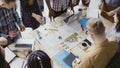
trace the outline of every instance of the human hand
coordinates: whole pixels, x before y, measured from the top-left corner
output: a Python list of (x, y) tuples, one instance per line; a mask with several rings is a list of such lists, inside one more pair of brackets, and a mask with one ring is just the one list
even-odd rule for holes
[(78, 63), (79, 65), (81, 60), (79, 58), (75, 58), (75, 59), (72, 63), (72, 67), (75, 68), (77, 65)]
[(2, 46), (7, 45), (8, 42), (6, 38), (2, 37), (0, 37), (0, 45)]
[(9, 35), (10, 37), (14, 37), (18, 35), (20, 33), (17, 31), (9, 31)]
[(100, 3), (98, 7), (99, 7), (100, 11), (102, 9), (103, 5), (103, 3)]
[(37, 14), (33, 13), (32, 12), (32, 17), (34, 17), (40, 24), (44, 24), (45, 22), (45, 21), (44, 17), (41, 16)]
[(53, 9), (50, 9), (49, 12), (50, 21), (51, 20), (53, 19), (51, 18), (55, 16)]
[(20, 30), (23, 31), (25, 30), (25, 27), (23, 23), (21, 23), (20, 26)]
[(116, 12), (113, 10), (109, 12), (106, 13), (110, 16), (113, 16)]
[(90, 0), (85, 0), (85, 4), (91, 3), (90, 2)]

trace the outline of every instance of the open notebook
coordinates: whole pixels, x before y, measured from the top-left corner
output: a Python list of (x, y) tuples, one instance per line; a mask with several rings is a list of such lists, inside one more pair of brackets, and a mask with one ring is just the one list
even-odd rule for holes
[(63, 50), (61, 51), (53, 57), (55, 61), (59, 64), (64, 68), (72, 68), (72, 64), (73, 60), (77, 57), (71, 53), (69, 53), (65, 50)]
[(5, 58), (8, 63), (10, 63), (16, 56), (10, 49), (6, 47), (5, 50)]

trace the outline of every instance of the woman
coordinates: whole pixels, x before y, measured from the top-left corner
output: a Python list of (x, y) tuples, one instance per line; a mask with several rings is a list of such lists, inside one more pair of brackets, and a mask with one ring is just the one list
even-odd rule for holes
[(108, 30), (106, 34), (108, 38), (112, 38), (111, 37), (113, 38), (110, 40), (114, 41), (117, 41), (119, 46), (118, 45), (118, 49), (116, 53), (110, 61), (106, 67), (107, 68), (120, 68), (120, 64), (119, 66), (120, 60), (120, 15), (118, 11), (117, 13), (115, 13), (114, 17), (113, 15), (114, 19), (115, 22), (113, 26), (110, 30)]
[(44, 23), (44, 17), (42, 17), (42, 12), (44, 8), (44, 5), (43, 0), (20, 0), (21, 6), (21, 13), (23, 22), (26, 27), (32, 27), (33, 29), (37, 29), (35, 28), (39, 27), (39, 25)]
[(113, 15), (115, 23), (114, 24), (111, 28), (112, 29), (108, 30), (106, 34), (107, 38), (111, 38), (118, 42), (119, 44), (118, 52), (120, 52), (120, 14), (119, 13), (115, 13), (114, 17)]
[(5, 58), (5, 54), (4, 50), (0, 45), (0, 68), (10, 68), (9, 64), (6, 62)]
[(33, 52), (29, 55), (28, 56), (27, 64), (28, 66), (26, 67), (31, 68), (52, 68), (51, 64), (51, 60), (48, 55), (44, 52), (40, 50), (38, 50)]

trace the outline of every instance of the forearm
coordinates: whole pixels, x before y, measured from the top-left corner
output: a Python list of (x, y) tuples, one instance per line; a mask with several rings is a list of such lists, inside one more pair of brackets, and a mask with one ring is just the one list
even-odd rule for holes
[(6, 45), (7, 45), (7, 39), (3, 37), (0, 37), (0, 45), (3, 45), (1, 46)]
[(20, 18), (20, 15), (19, 17), (17, 10), (16, 12), (16, 7), (18, 6), (15, 6), (13, 10), (14, 14), (14, 17), (18, 25), (20, 25), (22, 22), (22, 18)]
[(8, 35), (1, 33), (0, 32), (0, 37), (2, 37), (7, 38), (8, 36)]
[(50, 0), (45, 0), (49, 10), (51, 10), (52, 9), (50, 4)]
[(22, 18), (20, 18), (16, 10), (15, 12), (16, 20), (18, 25), (20, 25), (22, 22)]
[(120, 14), (120, 7), (119, 7), (115, 9), (114, 12)]

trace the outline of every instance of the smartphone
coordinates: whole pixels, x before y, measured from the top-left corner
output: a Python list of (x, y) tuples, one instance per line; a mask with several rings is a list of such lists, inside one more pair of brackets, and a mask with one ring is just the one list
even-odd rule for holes
[(91, 46), (93, 44), (87, 39), (83, 40), (87, 43), (89, 43), (87, 44)]

